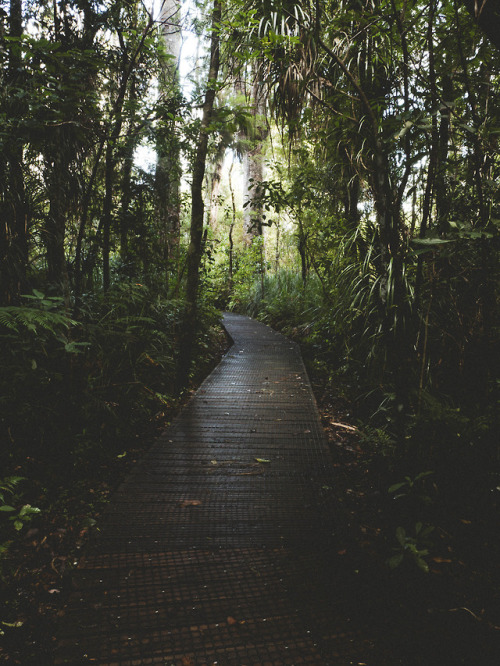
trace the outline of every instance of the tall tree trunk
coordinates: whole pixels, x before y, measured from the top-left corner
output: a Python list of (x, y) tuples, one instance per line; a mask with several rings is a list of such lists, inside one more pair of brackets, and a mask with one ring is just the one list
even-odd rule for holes
[(82, 292), (82, 285), (88, 262), (83, 260), (83, 244), (86, 227), (88, 220), (92, 196), (96, 181), (100, 162), (105, 145), (105, 138), (103, 138), (100, 143), (97, 151), (89, 180), (86, 186), (82, 200), (81, 208), (81, 212), (75, 250), (74, 273), (75, 289), (75, 314), (77, 314), (80, 304), (80, 299)]
[(236, 206), (234, 190), (232, 180), (232, 172), (234, 163), (232, 163), (228, 173), (229, 188), (231, 196), (232, 212), (232, 217), (229, 230), (229, 257), (228, 280), (228, 291), (230, 295), (233, 288), (233, 275), (234, 271), (233, 262), (234, 249), (233, 232), (236, 222)]
[(275, 273), (278, 278), (278, 283), (279, 285), (280, 277), (279, 270), (281, 257), (280, 236), (281, 229), (280, 225), (280, 221), (279, 216), (276, 222), (276, 236), (275, 259)]
[[(24, 145), (18, 129), (15, 125), (13, 135), (8, 138), (5, 145), (3, 160), (4, 191), (0, 225), (0, 302), (9, 303), (17, 300), (26, 283), (26, 273), (28, 258), (27, 210), (24, 180)], [(8, 70), (5, 78), (6, 88), (11, 90), (8, 105), (8, 120), (21, 119), (24, 114), (24, 103), (21, 95), (16, 94), (16, 89), (22, 85), (23, 67), (20, 39), (23, 33), (22, 0), (10, 0), (9, 35), (13, 40), (8, 45)]]
[(111, 227), (113, 204), (113, 199), (114, 177), (116, 157), (115, 156), (115, 142), (119, 135), (119, 129), (117, 133), (113, 132), (112, 139), (109, 140), (106, 148), (105, 167), (105, 189), (103, 206), (102, 223), (102, 275), (103, 287), (105, 291), (110, 288), (110, 258), (111, 236)]
[(111, 233), (113, 214), (113, 197), (116, 178), (116, 167), (119, 159), (118, 150), (118, 144), (123, 125), (123, 112), (128, 84), (132, 76), (132, 67), (127, 62), (127, 54), (124, 54), (124, 69), (114, 109), (115, 116), (111, 131), (107, 141), (105, 156), (105, 174), (103, 210), (99, 229), (102, 233), (102, 255), (103, 287), (106, 291), (110, 285), (110, 267)]
[(308, 274), (307, 253), (307, 239), (302, 219), (302, 212), (299, 206), (298, 225), (298, 249), (301, 261), (301, 275), (303, 287), (304, 289), (306, 286), (307, 278)]
[(380, 240), (380, 309), (383, 338), (388, 375), (392, 380), (394, 393), (393, 418), (396, 438), (399, 443), (404, 444), (404, 431), (409, 399), (409, 377), (408, 373), (409, 349), (408, 331), (406, 325), (409, 321), (404, 292), (403, 273), (404, 264), (400, 234), (400, 212), (397, 208), (397, 200), (390, 185), (391, 181), (390, 165), (385, 146), (381, 137), (376, 138), (376, 147), (374, 185), (374, 194)]
[(221, 0), (214, 0), (212, 15), (211, 32), (210, 63), (200, 126), (193, 169), (191, 192), (192, 209), (191, 213), (190, 240), (187, 253), (186, 307), (183, 324), (183, 334), (181, 338), (179, 363), (178, 368), (178, 382), (180, 387), (186, 386), (188, 382), (194, 343), (197, 327), (197, 303), (199, 288), (201, 258), (202, 254), (204, 215), (203, 184), (206, 166), (210, 125), (213, 115), (215, 97), (220, 65), (220, 41), (219, 32), (222, 13)]
[(248, 204), (244, 207), (244, 233), (247, 244), (251, 244), (254, 238), (262, 236), (264, 211), (262, 206), (255, 197), (256, 192), (255, 185), (259, 185), (264, 179), (264, 164), (263, 147), (269, 132), (265, 118), (266, 108), (266, 99), (264, 89), (257, 72), (253, 71), (254, 81), (252, 87), (250, 103), (253, 117), (253, 135), (250, 140), (251, 144), (248, 150), (244, 153), (243, 160), (244, 184), (244, 203)]
[[(486, 227), (489, 220), (489, 206), (485, 200), (483, 184), (483, 171), (485, 168), (485, 157), (480, 137), (480, 133), (481, 121), (477, 109), (477, 102), (476, 93), (474, 87), (471, 83), (469, 73), (469, 65), (463, 49), (463, 38), (457, 6), (455, 4), (458, 37), (457, 44), (465, 81), (465, 86), (467, 93), (467, 98), (470, 108), (474, 129), (472, 142), (474, 149), (472, 158), (474, 173), (474, 179), (478, 203), (478, 219), (480, 226)], [(481, 68), (483, 74), (485, 70), (484, 64)], [(483, 8), (487, 6), (483, 1)], [(479, 77), (484, 81), (486, 77)]]
[(443, 75), (442, 83), (443, 89), (443, 98), (440, 110), (438, 153), (437, 169), (435, 185), (436, 207), (438, 232), (443, 236), (449, 229), (449, 212), (450, 208), (448, 187), (446, 181), (448, 170), (448, 156), (451, 113), (451, 109), (454, 101), (453, 88), (451, 77), (448, 72), (452, 68), (447, 66)]
[(158, 222), (162, 248), (165, 273), (165, 282), (168, 288), (169, 279), (178, 258), (180, 235), (180, 184), (181, 176), (180, 149), (176, 129), (176, 119), (180, 102), (179, 62), (181, 45), (180, 5), (179, 0), (164, 0), (160, 13), (163, 41), (166, 57), (162, 65), (162, 71), (159, 81), (161, 94), (165, 101), (165, 108), (169, 112), (162, 119), (156, 147), (157, 151), (157, 160), (155, 178)]
[(67, 204), (67, 176), (69, 169), (69, 162), (65, 153), (65, 147), (60, 137), (59, 132), (56, 132), (52, 158), (48, 160), (47, 169), (47, 180), (50, 205), (45, 227), (44, 239), (46, 251), (47, 265), (47, 282), (60, 288), (67, 279), (65, 251), (64, 246), (66, 226)]
[[(105, 138), (105, 142), (99, 146), (98, 157), (102, 154), (105, 145), (105, 188), (102, 215), (96, 235), (96, 239), (83, 266), (83, 272), (91, 272), (94, 266), (96, 250), (98, 241), (102, 239), (102, 253), (103, 287), (106, 291), (110, 283), (110, 268), (109, 264), (111, 245), (111, 231), (113, 212), (113, 190), (116, 178), (115, 172), (118, 159), (117, 145), (119, 140), (124, 120), (123, 115), (125, 100), (129, 83), (142, 52), (146, 39), (150, 33), (154, 23), (151, 13), (138, 44), (132, 53), (124, 46), (122, 56), (123, 62), (119, 86), (109, 121), (108, 134)], [(86, 207), (82, 216), (77, 244), (77, 251), (81, 252), (81, 244), (87, 219), (88, 208)], [(97, 164), (92, 175), (91, 182), (95, 179)], [(91, 184), (86, 192), (90, 196), (91, 191)], [(81, 282), (81, 275), (77, 281)]]
[[(422, 207), (422, 213), (419, 231), (419, 238), (425, 238), (429, 224), (436, 178), (436, 173), (438, 168), (439, 150), (439, 132), (436, 114), (432, 114), (431, 144), (427, 172), (427, 176)], [(435, 1), (431, 0), (429, 7), (429, 14), (427, 28), (427, 43), (429, 67), (430, 94), (433, 105), (437, 103), (438, 99), (435, 64), (434, 41)], [(415, 285), (415, 311), (418, 316), (418, 307), (420, 303), (423, 283), (423, 257), (419, 256), (417, 262), (417, 267)]]
[(135, 143), (130, 136), (124, 152), (124, 158), (122, 182), (122, 197), (120, 217), (120, 257), (127, 274), (130, 270), (129, 262), (130, 264), (129, 239), (131, 214), (130, 207), (132, 200), (132, 171)]
[(213, 168), (210, 180), (210, 199), (209, 222), (209, 226), (214, 230), (216, 229), (219, 211), (220, 191), (222, 172), (225, 154), (225, 146), (221, 144), (218, 148), (215, 156)]

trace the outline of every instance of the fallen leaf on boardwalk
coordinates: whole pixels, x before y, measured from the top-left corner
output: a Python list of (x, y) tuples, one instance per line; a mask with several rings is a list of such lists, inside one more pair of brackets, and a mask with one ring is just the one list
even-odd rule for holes
[(227, 621), (228, 625), (232, 626), (239, 623), (238, 622), (238, 621), (233, 617), (229, 616), (227, 619)]
[(179, 507), (183, 508), (195, 506), (199, 506), (203, 503), (199, 500), (184, 500), (179, 503)]
[(468, 525), (472, 523), (472, 521), (464, 519), (461, 519), (461, 522), (464, 524)]
[(218, 464), (217, 460), (211, 460), (211, 464), (213, 465), (217, 465)]
[(194, 662), (192, 657), (182, 657), (182, 666), (195, 666), (195, 662)]
[(255, 460), (259, 463), (270, 463), (271, 461), (267, 459), (259, 458), (255, 458)]
[(304, 431), (304, 434), (310, 434), (311, 432), (311, 430), (307, 429)]
[(347, 552), (347, 550), (345, 549), (338, 551), (338, 555), (342, 556), (346, 554)]
[(445, 558), (439, 557), (433, 557), (432, 560), (437, 563), (451, 563), (452, 561), (453, 560)]

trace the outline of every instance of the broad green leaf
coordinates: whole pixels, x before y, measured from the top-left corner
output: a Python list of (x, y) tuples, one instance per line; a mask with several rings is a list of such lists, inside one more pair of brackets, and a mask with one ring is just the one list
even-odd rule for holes
[(393, 485), (388, 489), (388, 493), (393, 493), (401, 488), (407, 484), (405, 482), (401, 482)]
[(405, 545), (406, 539), (406, 532), (404, 528), (400, 527), (399, 526), (396, 530), (396, 538), (401, 545)]
[(388, 560), (388, 564), (391, 569), (394, 569), (398, 567), (402, 562), (404, 558), (404, 554), (402, 553), (398, 553), (392, 557)]
[(416, 558), (416, 562), (418, 567), (423, 571), (426, 573), (430, 572), (429, 571), (429, 567), (426, 561), (421, 558)]

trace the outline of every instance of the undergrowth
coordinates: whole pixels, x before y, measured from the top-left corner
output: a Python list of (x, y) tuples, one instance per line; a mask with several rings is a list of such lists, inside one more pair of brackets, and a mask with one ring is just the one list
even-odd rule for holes
[[(144, 285), (130, 282), (115, 285), (106, 293), (94, 294), (83, 299), (76, 318), (67, 311), (62, 298), (47, 296), (36, 290), (19, 305), (0, 308), (0, 470), (0, 582), (2, 605), (0, 628), (14, 655), (18, 649), (21, 661), (28, 659), (27, 646), (33, 643), (33, 653), (43, 660), (41, 645), (50, 642), (50, 619), (57, 610), (57, 601), (86, 537), (109, 494), (129, 467), (178, 409), (184, 395), (176, 384), (180, 325), (184, 310), (183, 301), (168, 299)], [(220, 325), (220, 313), (202, 300), (193, 363), (190, 374), (191, 382), (199, 382), (212, 366), (225, 340)]]
[[(321, 277), (312, 273), (304, 284), (300, 275), (287, 270), (257, 278), (232, 305), (240, 311), (255, 317), (299, 341), (310, 372), (324, 393), (331, 392), (347, 401), (362, 436), (361, 443), (370, 464), (374, 484), (383, 494), (399, 483), (406, 488), (409, 479), (423, 479), (431, 471), (433, 507), (421, 502), (412, 490), (404, 500), (400, 498), (390, 508), (399, 529), (393, 544), (397, 554), (387, 554), (393, 565), (401, 563), (404, 550), (415, 553), (414, 562), (423, 570), (427, 569), (424, 558), (416, 554), (428, 550), (414, 545), (440, 513), (442, 519), (453, 522), (458, 515), (468, 516), (481, 509), (493, 521), (500, 504), (500, 449), (498, 443), (499, 414), (498, 385), (494, 375), (498, 355), (491, 355), (491, 368), (475, 368), (478, 375), (468, 391), (468, 372), (465, 356), (473, 351), (476, 358), (487, 353), (476, 348), (492, 337), (495, 331), (477, 327), (468, 333), (467, 345), (461, 359), (457, 359), (455, 348), (445, 349), (441, 343), (442, 330), (439, 323), (448, 304), (444, 297), (424, 302), (421, 306), (426, 316), (419, 325), (418, 318), (404, 322), (408, 338), (414, 340), (404, 361), (409, 404), (403, 415), (398, 414), (393, 377), (387, 368), (377, 300), (377, 282), (368, 264), (355, 270), (347, 260), (332, 269), (327, 290)], [(450, 297), (463, 308), (473, 306), (460, 302), (459, 285), (449, 284)], [(454, 386), (444, 385), (449, 373), (455, 376)], [(425, 326), (426, 343), (423, 349), (421, 328)], [(472, 313), (464, 312), (462, 319), (473, 321)], [(462, 362), (463, 372), (454, 366)]]
[[(340, 607), (364, 636), (379, 618), (372, 645), (375, 663), (392, 663), (385, 653), (404, 655), (409, 663), (490, 663), (499, 646), (500, 580), (496, 563), (500, 554), (500, 542), (496, 528), (500, 514), (499, 419), (498, 353), (491, 343), (499, 331), (493, 312), (488, 313), (488, 321), (482, 321), (482, 302), (471, 297), (471, 284), (462, 292), (462, 275), (449, 280), (447, 288), (440, 286), (441, 293), (423, 292), (420, 303), (413, 303), (413, 318), (405, 322), (408, 338), (413, 340), (405, 360), (409, 398), (401, 432), (396, 426), (393, 376), (386, 369), (377, 300), (377, 283), (368, 266), (361, 270), (345, 264), (330, 274), (328, 284), (317, 275), (310, 274), (305, 284), (299, 274), (285, 270), (257, 278), (232, 304), (237, 310), (255, 317), (299, 341), (329, 439), (337, 475), (336, 494), (338, 552), (331, 569), (337, 572), (336, 595)], [(445, 319), (454, 329), (454, 341), (445, 341)], [(393, 637), (405, 637), (399, 645)], [(472, 273), (467, 280), (480, 279)]]

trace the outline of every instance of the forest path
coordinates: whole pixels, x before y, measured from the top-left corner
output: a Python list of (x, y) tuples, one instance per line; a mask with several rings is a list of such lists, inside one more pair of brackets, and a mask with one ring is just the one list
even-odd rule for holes
[(333, 521), (332, 463), (311, 389), (297, 345), (262, 324), (243, 316), (225, 314), (224, 325), (235, 343), (180, 414), (116, 492), (101, 521), (99, 533), (86, 557), (81, 561), (75, 579), (76, 587), (62, 620), (55, 663), (124, 665), (149, 664), (184, 666), (326, 665), (343, 663), (336, 651), (336, 636), (346, 631), (332, 625), (331, 608), (336, 604), (329, 591), (330, 553), (334, 546)]

